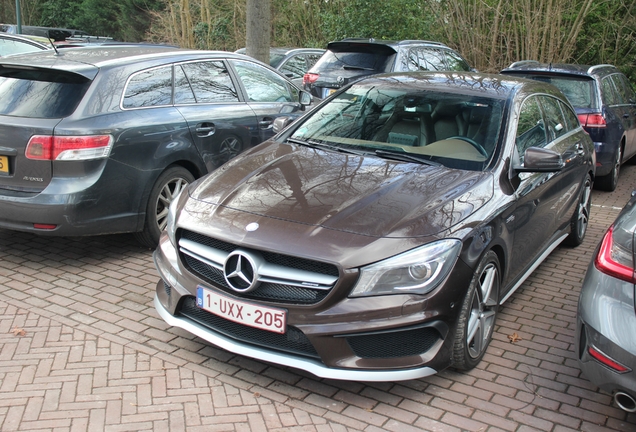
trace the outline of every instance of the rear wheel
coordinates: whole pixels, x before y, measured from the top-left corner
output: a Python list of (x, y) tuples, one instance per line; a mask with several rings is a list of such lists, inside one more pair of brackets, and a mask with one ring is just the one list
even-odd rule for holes
[(619, 146), (617, 150), (613, 164), (612, 169), (609, 174), (601, 177), (597, 177), (595, 184), (597, 189), (610, 192), (615, 190), (618, 184), (620, 169), (622, 158), (622, 146)]
[(581, 244), (586, 234), (590, 216), (591, 204), (591, 199), (592, 181), (590, 175), (588, 174), (583, 185), (577, 206), (571, 220), (571, 232), (564, 242), (566, 245), (574, 247)]
[(145, 221), (143, 230), (135, 234), (137, 240), (144, 245), (150, 248), (155, 248), (158, 244), (159, 238), (162, 231), (166, 226), (168, 211), (170, 204), (179, 193), (189, 184), (195, 180), (193, 176), (187, 169), (180, 167), (171, 167), (162, 173), (157, 180), (151, 191), (146, 211)]
[(488, 251), (481, 260), (475, 271), (461, 310), (456, 333), (453, 351), (453, 367), (459, 370), (469, 370), (475, 367), (482, 359), (491, 340), (498, 310), (498, 300), (500, 284), (500, 265), (497, 255), (492, 251)]

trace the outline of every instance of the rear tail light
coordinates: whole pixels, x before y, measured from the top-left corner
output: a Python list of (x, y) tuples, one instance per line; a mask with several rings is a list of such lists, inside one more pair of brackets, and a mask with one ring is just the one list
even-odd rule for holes
[(310, 84), (314, 83), (319, 78), (319, 74), (311, 73), (305, 73), (303, 77), (303, 85)]
[(113, 143), (113, 137), (109, 135), (81, 136), (55, 136), (33, 135), (26, 146), (25, 154), (28, 159), (41, 160), (87, 160), (108, 157)]
[(599, 113), (593, 113), (591, 114), (579, 114), (578, 117), (582, 127), (599, 128), (606, 128), (606, 121), (603, 115)]
[(598, 270), (606, 274), (631, 283), (636, 283), (636, 275), (634, 269), (633, 252), (614, 242), (613, 233), (614, 227), (612, 226), (607, 231), (602, 241), (597, 255), (595, 261), (595, 265)]

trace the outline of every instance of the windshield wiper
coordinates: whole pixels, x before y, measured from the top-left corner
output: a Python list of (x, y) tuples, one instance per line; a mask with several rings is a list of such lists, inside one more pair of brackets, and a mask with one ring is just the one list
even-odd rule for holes
[(286, 140), (292, 143), (320, 149), (325, 150), (338, 152), (359, 155), (370, 154), (367, 152), (353, 149), (326, 143), (321, 141), (313, 140), (304, 140), (296, 138), (289, 138)]
[(401, 152), (394, 151), (381, 149), (377, 149), (374, 153), (376, 155), (383, 158), (396, 160), (408, 162), (413, 162), (426, 164), (434, 166), (443, 166), (438, 162), (436, 162), (429, 159), (425, 159), (425, 155), (418, 155)]

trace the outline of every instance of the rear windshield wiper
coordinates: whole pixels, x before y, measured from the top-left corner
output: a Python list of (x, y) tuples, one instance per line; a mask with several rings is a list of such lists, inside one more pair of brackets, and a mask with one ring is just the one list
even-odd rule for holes
[(373, 153), (376, 155), (383, 158), (396, 160), (408, 162), (413, 162), (426, 164), (434, 166), (443, 166), (438, 162), (436, 162), (429, 159), (426, 159), (424, 155), (419, 155), (382, 149), (378, 149)]
[(366, 67), (349, 65), (345, 65), (344, 64), (343, 69), (348, 70), (358, 70), (375, 71), (375, 69), (370, 67)]

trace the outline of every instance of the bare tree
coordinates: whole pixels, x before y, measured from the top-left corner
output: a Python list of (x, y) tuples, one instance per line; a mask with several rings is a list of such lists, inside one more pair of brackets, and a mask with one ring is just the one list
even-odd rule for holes
[(269, 63), (269, 57), (271, 18), (271, 7), (270, 0), (247, 0), (247, 5), (246, 14), (247, 18), (246, 35), (246, 54), (263, 62)]

